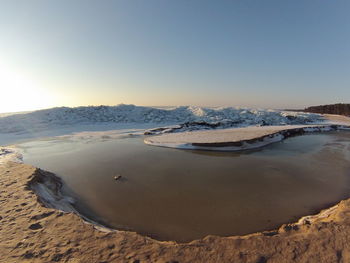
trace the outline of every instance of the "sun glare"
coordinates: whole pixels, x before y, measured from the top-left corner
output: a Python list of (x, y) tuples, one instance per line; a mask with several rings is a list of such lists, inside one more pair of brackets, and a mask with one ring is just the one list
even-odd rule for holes
[(27, 110), (33, 110), (42, 108), (53, 107), (53, 97), (46, 91), (36, 82), (25, 74), (18, 71), (10, 70), (4, 66), (0, 65), (0, 94), (1, 98), (0, 107), (0, 113), (7, 112), (13, 112)]

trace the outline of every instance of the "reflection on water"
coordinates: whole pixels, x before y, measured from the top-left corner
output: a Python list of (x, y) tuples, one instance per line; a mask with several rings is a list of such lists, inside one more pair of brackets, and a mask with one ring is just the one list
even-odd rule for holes
[[(130, 229), (163, 240), (189, 241), (211, 234), (224, 236), (245, 234), (275, 228), (284, 223), (292, 222), (301, 216), (311, 214), (340, 200), (350, 196), (349, 166), (350, 132), (333, 132), (332, 133), (314, 134), (290, 138), (282, 142), (273, 144), (263, 149), (241, 153), (186, 151), (144, 145), (141, 138), (122, 138), (85, 144), (84, 141), (74, 141), (66, 139), (57, 139), (36, 141), (20, 145), (24, 150), (24, 161), (55, 173), (63, 179), (79, 200), (79, 209), (109, 226), (121, 229)], [(114, 181), (114, 175), (122, 174), (123, 180)]]

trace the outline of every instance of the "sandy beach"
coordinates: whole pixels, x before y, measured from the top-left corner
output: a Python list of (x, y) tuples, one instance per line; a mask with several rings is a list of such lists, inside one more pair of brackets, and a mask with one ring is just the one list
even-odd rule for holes
[[(175, 242), (162, 242), (131, 232), (106, 229), (87, 222), (73, 212), (69, 212), (69, 206), (61, 206), (62, 211), (48, 207), (45, 196), (39, 197), (34, 192), (44, 188), (58, 204), (68, 203), (60, 193), (61, 182), (59, 178), (52, 174), (28, 165), (8, 160), (0, 165), (0, 246), (1, 262), (139, 262), (250, 262), (254, 263), (271, 262), (350, 262), (350, 199), (341, 201), (336, 205), (313, 216), (307, 216), (292, 224), (283, 225), (277, 230), (241, 236), (224, 237), (210, 236), (187, 243), (179, 244)], [(340, 119), (345, 125), (349, 119), (331, 116), (332, 119)]]
[(350, 44), (350, 1), (204, 1), (200, 0), (96, 1), (83, 0), (69, 1), (17, 1), (1, 1), (0, 50), (0, 263), (304, 263), (350, 263)]
[(2, 262), (162, 262), (261, 262), (350, 262), (350, 200), (342, 201), (330, 210), (310, 218), (305, 218), (298, 223), (281, 226), (279, 230), (254, 234), (245, 236), (223, 237), (209, 236), (203, 239), (183, 244), (178, 244), (174, 242), (161, 242), (137, 234), (132, 232), (103, 230), (83, 221), (78, 215), (44, 207), (40, 200), (31, 189), (34, 181), (43, 176), (44, 172), (28, 165), (11, 162), (1, 165), (0, 171), (1, 199), (0, 216), (1, 221), (0, 236), (0, 253), (2, 257)]

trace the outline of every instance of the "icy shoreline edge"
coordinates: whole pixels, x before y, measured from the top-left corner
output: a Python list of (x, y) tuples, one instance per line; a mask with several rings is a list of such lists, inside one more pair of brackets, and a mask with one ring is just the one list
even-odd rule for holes
[[(191, 141), (191, 138), (185, 138), (190, 133), (179, 133), (168, 135), (151, 136), (144, 139), (144, 143), (149, 145), (156, 146), (189, 150), (225, 151), (240, 151), (260, 148), (275, 142), (278, 142), (290, 137), (308, 133), (333, 131), (340, 130), (350, 130), (350, 126), (334, 124), (330, 124), (328, 125), (311, 125), (294, 128), (284, 128), (281, 126), (278, 128), (261, 136), (239, 140), (234, 140), (222, 141), (218, 140), (220, 129), (219, 132), (214, 131), (206, 132), (208, 138), (201, 141)], [(240, 129), (240, 128), (231, 129), (233, 134)], [(257, 129), (262, 129), (262, 127), (253, 127)], [(180, 142), (175, 142), (176, 138), (178, 138)], [(205, 132), (197, 132), (199, 134)], [(191, 132), (193, 136), (195, 132)], [(242, 131), (246, 128), (241, 128)]]
[[(93, 226), (96, 230), (108, 233), (108, 232), (125, 231), (135, 233), (134, 231), (119, 229), (109, 228), (96, 222), (93, 218), (89, 218), (77, 211), (74, 207), (75, 200), (72, 197), (64, 195), (61, 190), (64, 183), (59, 177), (52, 173), (43, 170), (37, 167), (30, 179), (25, 185), (36, 194), (39, 203), (40, 203), (45, 207), (57, 210), (68, 214), (73, 213), (80, 217), (84, 222)], [(236, 237), (243, 238), (249, 238), (249, 237), (261, 234), (265, 236), (273, 236), (284, 232), (290, 229), (296, 229), (303, 225), (309, 225), (315, 222), (329, 217), (336, 212), (340, 204), (343, 200), (339, 200), (334, 206), (320, 210), (317, 214), (302, 216), (298, 221), (282, 224), (279, 228), (272, 230), (267, 230), (259, 232), (246, 234), (241, 236), (237, 235), (232, 236), (228, 236), (228, 238)], [(159, 242), (178, 242), (172, 241), (161, 241), (152, 238), (143, 233), (138, 233), (138, 234)], [(209, 235), (197, 240), (203, 240), (213, 235)], [(190, 243), (196, 241), (195, 240), (184, 243)]]
[[(90, 224), (99, 231), (107, 232), (124, 231), (123, 229), (112, 229), (98, 223), (92, 218), (88, 218), (75, 209), (74, 204), (76, 201), (71, 197), (66, 195), (61, 191), (64, 183), (61, 178), (51, 172), (45, 171), (37, 167), (35, 171), (27, 182), (26, 187), (31, 190), (37, 195), (39, 203), (48, 208), (52, 208), (67, 213), (73, 213), (82, 218), (84, 222)], [(307, 215), (302, 217), (296, 222), (285, 224), (276, 230), (263, 231), (261, 232), (248, 234), (240, 237), (244, 238), (249, 236), (258, 234), (269, 235), (274, 235), (288, 228), (311, 224), (319, 219), (323, 219), (330, 216), (331, 214), (335, 212), (339, 205), (339, 202), (336, 205), (322, 210), (318, 213), (314, 215)], [(274, 134), (272, 137), (268, 135), (261, 138), (256, 138), (255, 140), (267, 141), (262, 138), (279, 138), (281, 137), (286, 138), (312, 132), (322, 132), (346, 129), (344, 130), (350, 129), (350, 126), (338, 125), (330, 125), (314, 127), (311, 130), (310, 127), (287, 129)], [(12, 154), (18, 158), (18, 152), (14, 151)], [(21, 160), (17, 160), (18, 163), (22, 163)]]
[(53, 173), (43, 170), (37, 167), (29, 180), (26, 184), (28, 188), (32, 190), (37, 196), (40, 203), (44, 206), (48, 208), (52, 208), (66, 213), (73, 213), (77, 215), (83, 219), (87, 223), (93, 225), (97, 229), (104, 232), (110, 232), (115, 230), (100, 224), (93, 219), (85, 216), (76, 209), (74, 205), (77, 201), (72, 197), (64, 194), (62, 190), (64, 183), (61, 178)]

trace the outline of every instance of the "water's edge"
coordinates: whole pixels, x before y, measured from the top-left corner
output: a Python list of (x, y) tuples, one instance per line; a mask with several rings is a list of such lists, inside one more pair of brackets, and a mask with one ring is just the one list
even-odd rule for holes
[(62, 179), (53, 173), (43, 170), (39, 168), (36, 168), (30, 179), (26, 184), (27, 188), (33, 191), (37, 195), (39, 203), (46, 207), (56, 209), (68, 213), (74, 213), (83, 219), (86, 223), (93, 224), (95, 228), (101, 231), (106, 232), (114, 231), (114, 229), (109, 228), (99, 223), (91, 218), (87, 217), (78, 211), (75, 207), (76, 200), (71, 196), (69, 196), (61, 190), (63, 189), (64, 183)]
[[(73, 197), (64, 194), (62, 190), (64, 183), (61, 178), (51, 172), (45, 171), (39, 168), (37, 168), (26, 184), (27, 188), (33, 191), (37, 195), (39, 203), (48, 208), (52, 208), (67, 213), (74, 213), (84, 220), (85, 223), (93, 225), (95, 229), (103, 232), (128, 231), (124, 229), (116, 229), (107, 227), (99, 223), (92, 218), (87, 217), (77, 210), (74, 205), (75, 201)], [(243, 238), (258, 234), (262, 234), (268, 236), (273, 236), (277, 234), (281, 231), (285, 231), (291, 229), (296, 229), (302, 225), (309, 225), (313, 223), (317, 220), (326, 218), (335, 213), (340, 203), (345, 200), (350, 200), (348, 199), (341, 200), (336, 204), (326, 209), (322, 209), (316, 214), (303, 216), (296, 222), (283, 224), (274, 230), (268, 230), (239, 236), (228, 236), (231, 237), (241, 237)], [(144, 235), (145, 235), (149, 238), (155, 239), (146, 234), (133, 231), (129, 231)], [(163, 240), (154, 239), (158, 241), (163, 242)], [(193, 241), (183, 243), (191, 243)], [(213, 236), (212, 234), (207, 236)], [(205, 239), (206, 237), (200, 238)]]
[[(101, 231), (108, 232), (120, 230), (126, 230), (124, 229), (114, 229), (97, 222), (96, 218), (88, 217), (78, 211), (74, 205), (76, 201), (73, 197), (66, 194), (63, 190), (64, 183), (62, 179), (53, 173), (37, 168), (30, 179), (27, 183), (27, 187), (33, 191), (38, 197), (38, 201), (45, 207), (57, 209), (64, 212), (77, 214), (80, 217), (87, 223), (92, 224), (97, 229)], [(301, 225), (308, 225), (319, 219), (325, 218), (336, 212), (339, 204), (342, 200), (339, 200), (338, 204), (320, 211), (316, 214), (303, 216), (296, 222), (282, 225), (279, 229), (287, 227), (290, 228), (297, 227)], [(318, 127), (318, 129), (306, 130), (297, 130), (292, 132), (288, 131), (282, 131), (284, 139), (291, 136), (301, 135), (307, 132), (333, 131), (335, 130), (348, 129), (350, 126), (337, 125), (333, 125), (326, 128), (322, 127)], [(266, 231), (256, 232), (268, 235), (273, 235), (277, 234), (279, 230), (270, 230)], [(249, 236), (255, 233), (253, 233), (242, 236), (245, 237)], [(144, 232), (139, 234), (148, 236)]]
[[(270, 144), (281, 141), (290, 137), (302, 135), (308, 133), (321, 132), (325, 132), (343, 130), (350, 130), (350, 126), (346, 125), (333, 124), (329, 125), (322, 125), (308, 126), (297, 128), (281, 129), (280, 131), (271, 133), (251, 139), (237, 141), (217, 142), (193, 142), (179, 143), (159, 142), (153, 138), (161, 138), (162, 135), (155, 136), (151, 136), (144, 139), (144, 143), (153, 146), (191, 150), (221, 151), (239, 151), (255, 149), (261, 148)], [(180, 133), (176, 134), (180, 136)]]

